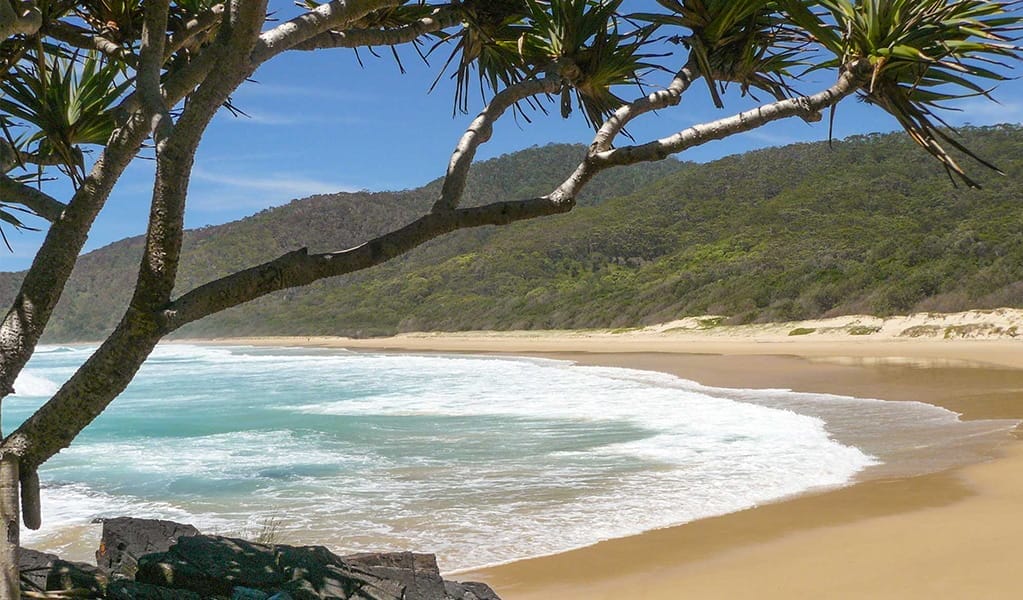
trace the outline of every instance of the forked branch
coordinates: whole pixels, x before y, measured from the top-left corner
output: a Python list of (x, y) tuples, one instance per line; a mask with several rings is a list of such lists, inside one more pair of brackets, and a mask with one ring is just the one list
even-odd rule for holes
[(496, 95), (473, 121), (459, 140), (449, 162), (442, 188), (441, 195), (432, 208), (433, 212), (445, 211), (455, 209), (462, 199), (467, 178), (474, 158), (479, 147), (491, 139), (494, 124), (510, 108), (520, 101), (539, 95), (556, 93), (562, 86), (562, 81), (555, 75), (549, 75), (542, 78), (520, 82), (506, 88)]

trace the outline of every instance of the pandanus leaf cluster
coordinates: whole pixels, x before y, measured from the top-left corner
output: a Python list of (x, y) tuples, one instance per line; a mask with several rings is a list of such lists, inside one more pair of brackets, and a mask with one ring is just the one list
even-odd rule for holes
[(1020, 18), (1010, 13), (1020, 3), (971, 0), (824, 0), (812, 3), (788, 0), (783, 4), (792, 21), (810, 33), (818, 44), (829, 52), (832, 58), (819, 64), (818, 68), (836, 67), (855, 59), (869, 60), (871, 69), (870, 78), (861, 89), (862, 97), (892, 115), (916, 143), (941, 162), (949, 172), (971, 186), (979, 186), (944, 148), (944, 143), (990, 167), (995, 168), (958, 142), (936, 110), (950, 108), (947, 102), (974, 96), (987, 96), (992, 85), (1007, 78), (1002, 74), (1008, 63), (1019, 59), (1019, 49), (1014, 43)]
[(43, 164), (55, 164), (76, 181), (81, 181), (83, 164), (82, 145), (104, 145), (115, 127), (114, 116), (110, 109), (132, 83), (124, 77), (119, 65), (102, 59), (95, 53), (88, 53), (83, 56), (64, 57), (41, 54), (19, 66), (0, 83), (0, 110), (13, 127), (28, 127), (30, 132), (24, 139), (24, 146)]

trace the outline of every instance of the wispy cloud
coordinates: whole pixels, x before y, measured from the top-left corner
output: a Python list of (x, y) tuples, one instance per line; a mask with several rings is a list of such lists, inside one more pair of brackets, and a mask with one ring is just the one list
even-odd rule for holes
[(286, 173), (265, 174), (260, 176), (244, 174), (217, 172), (198, 168), (193, 171), (193, 181), (202, 184), (207, 184), (203, 190), (196, 190), (198, 196), (204, 197), (203, 208), (207, 210), (232, 210), (246, 208), (263, 208), (306, 196), (344, 191), (355, 191), (355, 187), (335, 181)]
[(352, 92), (343, 90), (297, 85), (288, 85), (268, 83), (253, 81), (245, 84), (238, 91), (236, 95), (241, 96), (248, 95), (280, 98), (285, 97), (314, 98), (353, 101), (372, 101), (376, 99), (375, 95), (362, 92)]
[(364, 117), (352, 115), (334, 114), (315, 114), (307, 112), (291, 112), (265, 111), (258, 109), (252, 109), (242, 106), (245, 114), (236, 116), (225, 114), (222, 122), (231, 124), (248, 125), (283, 126), (293, 126), (317, 124), (321, 125), (340, 124), (349, 125), (368, 122)]
[(763, 130), (752, 130), (742, 134), (742, 137), (764, 144), (781, 146), (791, 144), (800, 140), (795, 137), (790, 135), (778, 134)]
[(975, 98), (956, 105), (957, 111), (943, 112), (942, 116), (947, 120), (957, 124), (970, 123), (976, 125), (984, 125), (1011, 122), (1017, 122), (1023, 119), (1023, 102), (1009, 101), (999, 103), (993, 102), (985, 98)]

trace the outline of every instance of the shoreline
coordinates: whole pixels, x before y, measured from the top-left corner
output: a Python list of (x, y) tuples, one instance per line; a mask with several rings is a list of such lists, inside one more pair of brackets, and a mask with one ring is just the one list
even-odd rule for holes
[[(1015, 540), (1023, 536), (1023, 525), (1015, 525), (1017, 504), (1023, 497), (1023, 445), (1009, 442), (992, 447), (985, 462), (919, 476), (871, 479), (833, 490), (810, 492), (747, 510), (603, 542), (575, 550), (462, 572), (458, 576), (480, 579), (494, 586), (505, 600), (538, 600), (542, 598), (677, 598), (683, 589), (688, 597), (729, 597), (787, 598), (829, 591), (829, 597), (1008, 597), (1013, 584)], [(699, 334), (613, 334), (597, 332), (522, 332), (509, 334), (418, 334), (367, 340), (316, 337), (234, 338), (179, 341), (186, 343), (327, 347), (383, 351), (472, 353), (548, 357), (590, 364), (666, 372), (713, 387), (778, 388), (870, 398), (923, 401), (960, 413), (963, 419), (1023, 418), (1023, 342), (1016, 340), (739, 339)], [(834, 581), (845, 583), (835, 592)]]

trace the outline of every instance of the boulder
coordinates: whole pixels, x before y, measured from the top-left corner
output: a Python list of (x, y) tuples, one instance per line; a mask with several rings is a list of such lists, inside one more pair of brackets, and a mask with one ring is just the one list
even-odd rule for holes
[(54, 555), (23, 548), (19, 552), (19, 568), (22, 591), (38, 592), (76, 590), (87, 591), (93, 594), (101, 594), (106, 587), (107, 579), (96, 567), (89, 564), (65, 561)]
[[(124, 600), (200, 600), (214, 598), (237, 600), (500, 600), (486, 584), (443, 581), (434, 555), (408, 552), (372, 553), (339, 556), (323, 546), (266, 545), (227, 537), (201, 535), (193, 526), (158, 520), (119, 518), (104, 520), (101, 547), (97, 553), (102, 569), (82, 563), (70, 563), (50, 554), (22, 549), (19, 562), (23, 590), (36, 593), (73, 590), (79, 595)], [(107, 585), (107, 572), (115, 579)]]
[(234, 588), (240, 586), (265, 590), (278, 588), (286, 581), (277, 568), (274, 549), (269, 546), (232, 538), (199, 535), (192, 537), (183, 537), (166, 552), (143, 556), (139, 559), (136, 581), (170, 588), (191, 590), (204, 596), (230, 596)]
[(486, 584), (477, 582), (461, 582), (445, 581), (445, 588), (447, 595), (450, 600), (500, 600), (495, 591)]
[(111, 583), (108, 587), (106, 597), (110, 600), (203, 600), (200, 595), (190, 591), (170, 589), (153, 585), (126, 580), (118, 580)]
[(385, 581), (396, 582), (404, 586), (404, 600), (445, 600), (447, 596), (443, 580), (440, 574), (435, 555), (406, 552), (394, 553), (369, 553), (350, 555), (343, 557), (346, 564), (363, 570)]
[(406, 597), (403, 583), (389, 580), (352, 565), (323, 546), (298, 547), (282, 545), (276, 548), (278, 568), (289, 581), (283, 588), (296, 600), (401, 600)]
[(47, 591), (87, 590), (91, 593), (99, 595), (103, 593), (107, 586), (107, 577), (95, 566), (83, 563), (65, 561), (58, 559), (53, 562), (47, 577), (46, 586)]
[(200, 533), (194, 526), (170, 521), (151, 519), (139, 519), (127, 517), (102, 519), (102, 534), (99, 548), (96, 553), (97, 566), (113, 578), (134, 578), (139, 557), (154, 553), (165, 552), (182, 537), (196, 536)]
[(60, 560), (57, 555), (45, 553), (23, 547), (19, 551), (19, 567), (22, 591), (46, 592), (46, 585), (53, 562)]
[(261, 590), (239, 586), (234, 588), (231, 595), (231, 600), (267, 600), (270, 596), (270, 594)]

